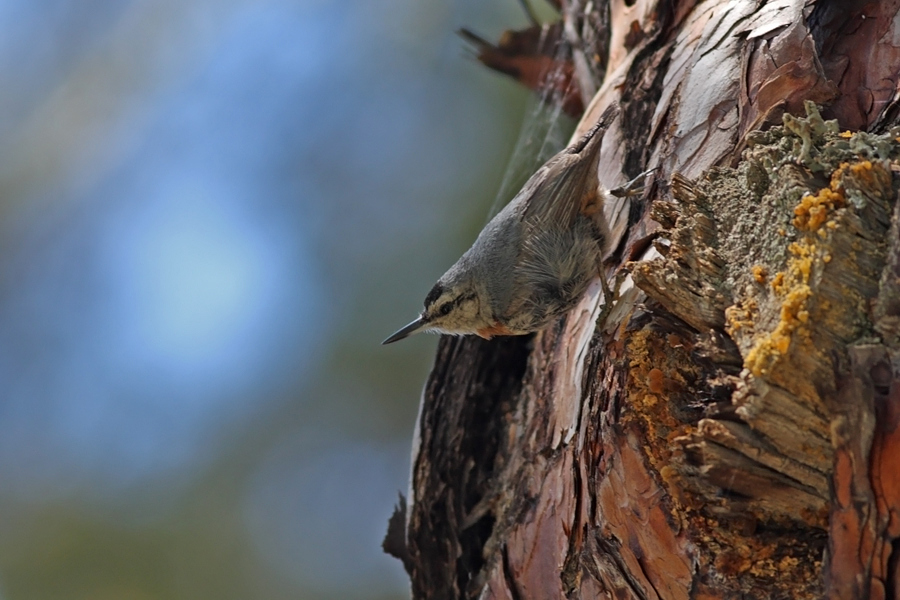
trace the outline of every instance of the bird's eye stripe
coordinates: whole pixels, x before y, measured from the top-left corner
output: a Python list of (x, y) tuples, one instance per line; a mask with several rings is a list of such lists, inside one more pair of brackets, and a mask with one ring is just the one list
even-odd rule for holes
[(439, 283), (434, 286), (425, 299), (425, 307), (428, 308), (432, 304), (444, 293), (444, 287)]
[(468, 301), (475, 299), (476, 295), (475, 293), (469, 293), (455, 298), (441, 305), (435, 312), (440, 316), (446, 316), (456, 307)]

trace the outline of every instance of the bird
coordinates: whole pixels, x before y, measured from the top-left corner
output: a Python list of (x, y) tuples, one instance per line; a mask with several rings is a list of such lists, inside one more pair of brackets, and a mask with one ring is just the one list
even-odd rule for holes
[[(486, 339), (502, 335), (523, 335), (546, 328), (576, 305), (594, 279), (600, 276), (604, 258), (610, 252), (609, 227), (602, 209), (608, 195), (634, 195), (640, 188), (648, 170), (620, 188), (609, 190), (600, 185), (597, 174), (597, 160), (605, 131), (619, 114), (618, 104), (611, 104), (593, 127), (576, 142), (548, 160), (525, 184), (519, 193), (484, 227), (471, 247), (437, 282), (425, 297), (424, 308), (417, 318), (384, 340), (381, 344), (390, 344), (420, 332), (466, 335), (473, 334)], [(609, 302), (608, 286), (604, 285), (605, 302)]]

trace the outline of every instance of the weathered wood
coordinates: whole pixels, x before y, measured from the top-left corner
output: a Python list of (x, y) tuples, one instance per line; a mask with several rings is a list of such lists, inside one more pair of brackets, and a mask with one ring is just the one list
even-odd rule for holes
[(440, 342), (434, 369), (424, 393), (414, 449), (413, 482), (407, 517), (408, 532), (406, 552), (414, 597), (435, 599), (471, 597), (480, 584), (478, 577), (485, 560), (482, 550), (490, 538), (497, 517), (492, 505), (499, 491), (495, 488), (496, 474), (505, 457), (499, 450), (506, 447), (510, 416), (515, 410), (530, 342), (528, 338), (501, 338), (490, 344), (476, 337), (460, 338), (444, 337)]
[[(572, 72), (583, 94), (596, 89), (578, 131), (588, 128), (611, 101), (620, 103), (623, 116), (606, 133), (598, 178), (611, 188), (649, 168), (657, 168), (643, 196), (604, 207), (616, 242), (609, 275), (626, 274), (615, 303), (605, 308), (598, 283), (559, 325), (530, 337), (492, 340), (443, 339), (422, 402), (405, 535), (394, 533), (387, 547), (406, 560), (415, 598), (822, 598), (886, 598), (900, 589), (900, 470), (900, 228), (895, 177), (900, 150), (895, 131), (900, 73), (900, 2), (751, 1), (563, 3), (563, 32), (573, 51)], [(847, 128), (874, 128), (871, 133), (841, 133)]]
[[(737, 170), (719, 169), (695, 185), (675, 177), (672, 193), (682, 210), (662, 237), (671, 241), (665, 258), (635, 265), (632, 271), (640, 288), (699, 331), (723, 326), (745, 359), (727, 419), (739, 418), (741, 423), (705, 419), (681, 441), (690, 476), (706, 478), (719, 487), (742, 495), (742, 501), (731, 503), (731, 511), (753, 510), (758, 517), (823, 523), (828, 503), (832, 456), (831, 421), (839, 411), (835, 359), (845, 353), (848, 345), (871, 331), (866, 298), (875, 298), (888, 246), (889, 212), (895, 196), (891, 183), (891, 159), (900, 154), (900, 147), (891, 135), (838, 136), (836, 122), (825, 123), (811, 104), (809, 119), (785, 116), (785, 125), (758, 136)], [(705, 316), (723, 315), (725, 324)], [(748, 241), (763, 241), (754, 248)]]

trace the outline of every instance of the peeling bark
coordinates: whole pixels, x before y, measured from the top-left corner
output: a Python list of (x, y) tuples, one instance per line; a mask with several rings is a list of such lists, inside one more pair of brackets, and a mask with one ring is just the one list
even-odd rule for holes
[(621, 104), (623, 117), (606, 132), (598, 177), (611, 188), (651, 167), (657, 168), (643, 198), (622, 199), (605, 208), (617, 246), (607, 275), (625, 277), (615, 303), (602, 308), (599, 281), (560, 324), (533, 336), (492, 340), (443, 338), (422, 400), (408, 509), (393, 520), (386, 548), (405, 561), (415, 598), (643, 598), (889, 598), (900, 592), (900, 368), (900, 205), (897, 201), (900, 146), (895, 130), (900, 74), (900, 2), (751, 1), (673, 2), (564, 2), (561, 33), (572, 49), (567, 65), (587, 105), (579, 132), (588, 128), (612, 101)]

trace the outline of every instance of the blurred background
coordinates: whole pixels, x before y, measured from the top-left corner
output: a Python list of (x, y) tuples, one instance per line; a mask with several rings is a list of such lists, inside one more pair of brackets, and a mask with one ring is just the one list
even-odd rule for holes
[(528, 26), (516, 0), (0, 0), (0, 590), (0, 599), (397, 599), (409, 597), (400, 562), (381, 553), (380, 544), (398, 492), (407, 490), (409, 452), (420, 391), (432, 360), (436, 338), (422, 335), (385, 348), (380, 341), (415, 316), (429, 287), (474, 239), (494, 203), (529, 105), (528, 92), (477, 64), (453, 31), (465, 25), (493, 40), (505, 29)]

